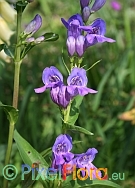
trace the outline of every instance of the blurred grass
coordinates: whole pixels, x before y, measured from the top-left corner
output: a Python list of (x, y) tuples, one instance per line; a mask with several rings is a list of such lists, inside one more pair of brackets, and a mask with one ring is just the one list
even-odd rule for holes
[[(95, 134), (92, 137), (81, 134), (74, 134), (74, 132), (69, 132), (74, 140), (81, 140), (84, 142), (73, 147), (73, 152), (80, 153), (85, 152), (89, 147), (93, 147), (97, 148), (99, 152), (94, 160), (94, 164), (98, 167), (103, 167), (108, 168), (109, 176), (114, 172), (121, 173), (125, 173), (125, 181), (117, 181), (125, 188), (133, 188), (135, 181), (135, 126), (128, 121), (122, 121), (117, 117), (122, 113), (135, 107), (135, 54), (134, 50), (135, 42), (135, 4), (133, 0), (125, 1), (120, 1), (122, 5), (122, 10), (117, 12), (112, 9), (108, 0), (105, 6), (95, 14), (90, 17), (89, 24), (97, 17), (105, 19), (107, 26), (107, 31), (106, 36), (115, 39), (116, 43), (112, 44), (106, 43), (89, 48), (85, 55), (83, 63), (88, 69), (96, 60), (103, 59), (100, 63), (87, 72), (89, 82), (88, 86), (99, 91), (96, 95), (87, 95), (84, 99), (80, 109), (80, 115), (76, 125), (84, 127)], [(52, 31), (60, 35), (59, 41), (52, 43), (44, 43), (33, 49), (25, 59), (21, 67), (20, 84), (20, 93), (19, 106), (20, 116), (16, 126), (21, 135), (28, 141), (40, 152), (47, 148), (52, 146), (57, 135), (61, 133), (61, 121), (58, 108), (51, 100), (49, 95), (49, 91), (38, 95), (34, 93), (34, 88), (42, 86), (41, 75), (44, 68), (48, 66), (54, 65), (67, 77), (67, 73), (62, 61), (61, 51), (64, 50), (64, 59), (67, 64), (69, 63), (68, 57), (66, 51), (66, 31), (60, 20), (61, 16), (67, 19), (72, 15), (79, 12), (79, 1), (75, 0), (61, 1), (38, 0), (30, 4), (25, 11), (23, 18), (24, 18), (22, 28), (38, 13), (42, 15), (43, 19), (43, 25), (41, 30), (36, 35), (40, 35), (44, 32)], [(0, 65), (0, 100), (5, 104), (12, 104), (13, 82), (13, 63), (8, 64), (2, 62)], [(3, 166), (5, 148), (7, 143), (8, 129), (8, 122), (3, 111), (0, 109), (0, 153), (2, 154), (0, 160), (0, 166)], [(21, 162), (17, 151), (13, 149), (12, 159), (12, 163), (19, 165)]]

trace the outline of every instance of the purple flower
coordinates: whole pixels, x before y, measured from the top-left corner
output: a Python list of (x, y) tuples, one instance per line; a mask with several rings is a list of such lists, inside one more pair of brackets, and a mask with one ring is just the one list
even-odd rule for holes
[(68, 162), (72, 160), (74, 156), (74, 154), (70, 152), (72, 148), (72, 139), (69, 135), (65, 134), (60, 134), (62, 135), (59, 135), (56, 139), (54, 144), (52, 148), (53, 154), (53, 156), (52, 167), (57, 169), (58, 165), (63, 165), (63, 164)]
[(39, 88), (36, 88), (35, 91), (37, 93), (41, 93), (45, 91), (46, 89), (50, 89), (50, 93), (52, 101), (58, 105), (64, 108), (66, 108), (70, 102), (76, 95), (80, 95), (83, 96), (89, 93), (97, 93), (97, 91), (90, 89), (86, 87), (88, 81), (87, 79), (86, 72), (84, 69), (80, 68), (73, 68), (71, 72), (71, 73), (67, 79), (68, 86), (64, 85), (63, 81), (63, 77), (62, 75), (56, 67), (52, 66), (49, 68), (45, 68), (42, 75), (42, 80), (44, 84), (44, 86)]
[(36, 93), (41, 93), (45, 91), (46, 89), (50, 88), (50, 89), (54, 87), (55, 89), (57, 86), (61, 87), (59, 86), (63, 85), (63, 77), (62, 75), (56, 67), (52, 66), (49, 68), (48, 67), (43, 70), (42, 76), (42, 80), (44, 84), (44, 86), (39, 88), (34, 89)]
[(81, 36), (82, 30), (81, 31), (80, 26), (83, 26), (83, 21), (81, 15), (78, 14), (71, 16), (68, 20), (67, 22), (64, 18), (61, 18), (61, 20), (64, 25), (67, 29), (67, 36), (70, 37), (68, 36), (72, 36), (76, 39), (80, 34)]
[[(98, 152), (95, 148), (91, 148), (87, 150), (86, 153), (79, 154), (75, 154), (75, 158), (67, 164), (69, 164), (73, 165), (71, 166), (76, 165), (76, 168), (82, 168), (87, 169), (88, 175), (91, 179), (93, 179), (97, 178), (96, 169), (97, 169), (92, 163), (93, 159), (94, 161), (95, 156)], [(85, 175), (85, 171), (80, 171), (82, 172), (82, 176), (84, 177)], [(101, 177), (101, 173), (99, 170), (98, 175), (100, 177)]]
[(86, 71), (82, 68), (78, 68), (76, 67), (72, 69), (71, 73), (67, 79), (68, 87), (67, 85), (67, 90), (70, 94), (74, 96), (79, 95), (83, 96), (89, 93), (96, 93), (98, 92), (94, 90), (86, 87), (88, 80), (86, 75)]
[(87, 32), (87, 35), (85, 37), (85, 44), (84, 49), (88, 48), (88, 47), (96, 44), (97, 43), (109, 42), (112, 43), (116, 41), (110, 38), (108, 38), (104, 36), (106, 32), (106, 25), (105, 21), (99, 18), (97, 18), (91, 25), (87, 26), (81, 26), (82, 29)]
[(64, 86), (63, 81), (63, 77), (62, 75), (56, 67), (52, 66), (49, 69), (48, 67), (44, 69), (42, 76), (42, 80), (44, 84), (44, 86), (40, 88), (36, 88), (35, 91), (37, 93), (41, 93), (45, 91), (46, 89), (50, 89), (50, 94), (52, 101), (58, 105), (64, 107), (62, 108), (66, 108), (69, 103), (71, 99), (71, 95), (68, 92), (66, 86)]
[(38, 29), (39, 31), (39, 27), (40, 28), (42, 24), (42, 20), (41, 16), (37, 14), (32, 21), (28, 24), (23, 33), (26, 35), (30, 35), (31, 37)]
[(119, 11), (121, 10), (121, 4), (117, 1), (111, 1), (111, 6), (114, 10)]

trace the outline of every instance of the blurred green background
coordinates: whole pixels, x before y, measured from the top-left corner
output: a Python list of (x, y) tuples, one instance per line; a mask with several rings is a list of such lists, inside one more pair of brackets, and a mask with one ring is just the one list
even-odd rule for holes
[[(80, 144), (74, 145), (72, 152), (78, 153), (82, 153), (91, 147), (95, 147), (99, 152), (94, 160), (93, 164), (98, 167), (108, 168), (110, 178), (112, 173), (121, 173), (121, 179), (124, 172), (124, 180), (119, 180), (114, 182), (120, 184), (124, 188), (131, 188), (135, 187), (135, 124), (133, 125), (131, 121), (124, 121), (119, 118), (120, 114), (135, 108), (135, 4), (134, 0), (123, 1), (119, 0), (122, 6), (120, 11), (113, 10), (110, 4), (111, 0), (107, 0), (107, 2), (103, 8), (90, 17), (89, 22), (90, 24), (95, 18), (100, 17), (106, 21), (107, 27), (106, 36), (115, 39), (117, 42), (112, 44), (108, 43), (99, 44), (89, 48), (85, 54), (83, 64), (88, 68), (94, 63), (101, 59), (101, 62), (86, 73), (89, 81), (88, 86), (99, 91), (96, 95), (87, 95), (83, 100), (80, 110), (80, 115), (76, 125), (83, 127), (94, 133), (94, 136), (88, 136), (79, 133), (69, 132), (73, 139), (84, 141)], [(52, 146), (56, 138), (61, 132), (61, 121), (58, 107), (50, 100), (49, 91), (41, 94), (35, 94), (33, 89), (43, 85), (41, 78), (43, 69), (48, 66), (56, 66), (63, 74), (66, 78), (67, 73), (62, 61), (62, 56), (66, 64), (70, 64), (66, 50), (66, 30), (59, 19), (62, 17), (67, 19), (72, 15), (80, 12), (79, 0), (70, 0), (66, 1), (60, 0), (56, 1), (44, 0), (36, 0), (28, 6), (24, 12), (23, 19), (22, 30), (25, 26), (37, 13), (42, 16), (43, 20), (42, 28), (37, 32), (36, 36), (39, 36), (45, 32), (53, 32), (59, 34), (59, 40), (53, 43), (44, 43), (32, 49), (32, 50), (25, 59), (21, 67), (20, 82), (19, 107), (19, 118), (16, 127), (20, 134), (40, 153), (47, 148)], [(5, 104), (12, 105), (14, 67), (13, 63), (8, 63), (0, 61), (0, 101)], [(4, 158), (8, 135), (8, 121), (4, 112), (0, 108), (0, 167), (4, 167)], [(19, 167), (22, 162), (19, 154), (15, 146), (13, 148), (11, 163)], [(46, 159), (50, 161), (50, 157)], [(135, 113), (133, 117), (135, 120)]]

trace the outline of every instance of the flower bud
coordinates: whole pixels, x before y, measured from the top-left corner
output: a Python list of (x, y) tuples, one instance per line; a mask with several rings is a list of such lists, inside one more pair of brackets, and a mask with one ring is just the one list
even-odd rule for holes
[(95, 0), (95, 1), (91, 9), (91, 12), (95, 12), (99, 10), (101, 7), (102, 9), (102, 7), (106, 2), (106, 0)]
[(30, 35), (31, 36), (37, 31), (38, 31), (42, 24), (42, 20), (41, 16), (37, 14), (34, 18), (27, 26), (24, 31), (25, 36), (26, 35)]
[(91, 12), (89, 7), (85, 7), (82, 12), (83, 21), (86, 22), (88, 21), (89, 17)]
[(67, 44), (68, 52), (70, 56), (73, 56), (75, 52), (75, 38), (73, 36), (69, 36), (67, 39), (67, 43), (65, 44)]
[(89, 5), (90, 0), (80, 0), (81, 9), (82, 9)]
[(41, 36), (35, 39), (35, 43), (38, 44), (44, 41), (45, 37), (43, 36)]
[(26, 41), (26, 42), (30, 43), (35, 41), (35, 38), (33, 37), (29, 37), (31, 38), (27, 38)]

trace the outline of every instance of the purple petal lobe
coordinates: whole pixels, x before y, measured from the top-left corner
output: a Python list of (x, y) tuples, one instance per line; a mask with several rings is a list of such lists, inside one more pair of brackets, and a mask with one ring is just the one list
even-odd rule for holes
[(68, 136), (70, 135), (64, 134), (60, 134), (62, 135), (59, 135), (56, 139), (54, 144), (52, 148), (52, 151), (57, 154), (64, 154), (68, 152), (72, 149), (72, 137)]
[(44, 87), (34, 89), (35, 93), (42, 93), (43, 92), (47, 89), (46, 86), (42, 86)]
[(63, 76), (62, 75), (56, 67), (52, 66), (49, 68), (48, 67), (43, 70), (42, 79), (43, 83), (46, 85), (53, 83), (63, 82)]
[(82, 86), (86, 86), (88, 81), (87, 79), (86, 72), (83, 68), (78, 68), (76, 67), (72, 69), (71, 73), (67, 79), (67, 82), (69, 86), (72, 85)]
[(61, 18), (61, 20), (65, 27), (68, 29), (69, 25), (70, 24), (66, 21), (65, 20), (64, 18)]

